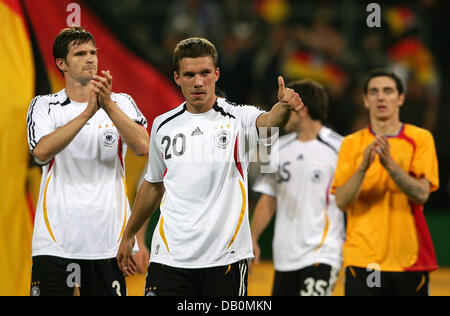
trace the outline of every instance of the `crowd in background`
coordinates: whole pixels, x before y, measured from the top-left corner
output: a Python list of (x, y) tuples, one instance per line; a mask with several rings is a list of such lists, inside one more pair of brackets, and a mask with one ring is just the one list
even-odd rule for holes
[(445, 6), (448, 2), (442, 0), (394, 1), (381, 4), (381, 27), (368, 27), (367, 20), (372, 11), (367, 12), (367, 6), (371, 1), (346, 0), (338, 1), (252, 0), (183, 0), (162, 1), (127, 0), (90, 0), (85, 2), (91, 9), (124, 44), (138, 55), (149, 62), (173, 82), (172, 52), (177, 42), (187, 37), (200, 36), (210, 39), (219, 50), (219, 65), (221, 73), (218, 86), (226, 95), (229, 100), (243, 104), (254, 104), (266, 109), (276, 100), (277, 77), (280, 73), (287, 81), (304, 78), (312, 78), (324, 84), (330, 94), (330, 106), (327, 124), (344, 136), (368, 125), (368, 116), (362, 104), (362, 86), (365, 74), (374, 67), (387, 67), (393, 70), (404, 80), (406, 87), (406, 101), (401, 111), (402, 121), (426, 128), (434, 134), (437, 146), (441, 179), (441, 189), (432, 196), (428, 204), (434, 208), (447, 208), (450, 191), (449, 169), (450, 151), (449, 145), (450, 129), (446, 121), (449, 117), (448, 102), (448, 75), (449, 57), (448, 41), (445, 37), (448, 29)]

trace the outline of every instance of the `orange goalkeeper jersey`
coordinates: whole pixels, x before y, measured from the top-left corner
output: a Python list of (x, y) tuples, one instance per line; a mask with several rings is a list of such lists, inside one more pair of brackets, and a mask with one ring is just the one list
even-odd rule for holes
[[(437, 262), (431, 238), (423, 212), (423, 207), (411, 201), (400, 189), (381, 164), (377, 155), (375, 160), (368, 169), (362, 185), (360, 194), (357, 199), (347, 210), (347, 235), (343, 250), (344, 266), (354, 266), (366, 268), (373, 263), (380, 265), (381, 271), (431, 271), (437, 269)], [(402, 168), (405, 172), (417, 178), (424, 177), (430, 182), (430, 192), (436, 191), (439, 187), (438, 166), (434, 141), (432, 134), (426, 130), (409, 124), (404, 124), (397, 135), (388, 137), (392, 157)], [(362, 161), (365, 148), (374, 141), (375, 135), (369, 126), (344, 138), (339, 154), (338, 162), (332, 187), (333, 195), (336, 188), (346, 183), (356, 171)]]

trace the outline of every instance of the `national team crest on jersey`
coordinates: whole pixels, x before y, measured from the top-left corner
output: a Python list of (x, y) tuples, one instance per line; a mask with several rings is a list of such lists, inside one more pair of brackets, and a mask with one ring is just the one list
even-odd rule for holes
[(118, 138), (118, 134), (116, 130), (114, 129), (106, 129), (102, 131), (100, 135), (100, 142), (106, 147), (112, 147), (116, 145)]
[(31, 296), (40, 296), (40, 290), (39, 286), (36, 285), (32, 287), (30, 293)]
[(218, 148), (225, 149), (230, 145), (231, 135), (228, 131), (224, 130), (221, 130), (215, 134), (214, 138), (215, 144)]
[(314, 169), (311, 176), (311, 180), (313, 183), (317, 183), (321, 182), (324, 178), (324, 173), (323, 171), (319, 169)]

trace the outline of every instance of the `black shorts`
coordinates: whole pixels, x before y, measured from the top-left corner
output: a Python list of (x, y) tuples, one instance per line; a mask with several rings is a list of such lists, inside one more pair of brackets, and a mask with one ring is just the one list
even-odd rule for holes
[(226, 266), (213, 267), (209, 268), (191, 269), (177, 268), (157, 263), (151, 262), (148, 268), (148, 273), (146, 278), (145, 295), (148, 296), (247, 296), (248, 268), (248, 260), (243, 260)]
[(388, 272), (369, 270), (357, 267), (347, 267), (345, 275), (345, 295), (348, 296), (429, 296), (429, 272), (425, 271), (421, 272)]
[(73, 296), (75, 286), (79, 288), (81, 296), (127, 296), (125, 277), (119, 268), (115, 258), (100, 260), (88, 260), (68, 259), (51, 256), (36, 256), (32, 258), (33, 263), (32, 268), (32, 276), (30, 292), (30, 296)]
[(299, 270), (283, 272), (279, 271), (275, 271), (275, 277), (272, 294), (274, 296), (329, 296), (331, 295), (338, 277), (339, 270), (336, 269), (326, 264), (317, 264), (315, 265), (306, 267)]

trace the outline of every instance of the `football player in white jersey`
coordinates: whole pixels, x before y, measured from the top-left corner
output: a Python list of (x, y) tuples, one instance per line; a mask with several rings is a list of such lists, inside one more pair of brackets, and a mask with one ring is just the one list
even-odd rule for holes
[(31, 295), (72, 295), (76, 284), (79, 288), (81, 295), (126, 295), (126, 280), (118, 267), (115, 257), (126, 222), (130, 215), (130, 208), (126, 191), (124, 157), (128, 146), (136, 155), (145, 155), (148, 151), (149, 136), (146, 130), (147, 121), (129, 95), (112, 93), (112, 77), (109, 71), (102, 71), (102, 76), (97, 75), (98, 63), (96, 43), (91, 33), (80, 27), (62, 29), (54, 41), (53, 50), (56, 66), (65, 78), (65, 88), (54, 95), (38, 96), (32, 100), (27, 116), (28, 138), (30, 149), (36, 162), (43, 166), (42, 180), (36, 213), (32, 249), (33, 258)]
[(336, 206), (333, 195), (329, 194), (330, 185), (333, 178), (342, 137), (321, 124), (327, 116), (328, 98), (322, 85), (312, 80), (293, 81), (288, 86), (301, 95), (305, 106), (302, 111), (292, 113), (289, 121), (284, 128), (288, 134), (280, 138), (278, 173), (262, 174), (255, 184), (253, 190), (262, 194), (255, 208), (251, 225), (256, 264), (259, 260), (260, 254), (258, 239), (276, 212), (273, 246), (274, 267), (276, 271), (272, 295), (306, 296), (331, 294), (341, 266), (341, 250), (344, 239), (344, 221), (343, 214)]
[(285, 87), (283, 78), (279, 76), (279, 102), (274, 105), (271, 111), (266, 113), (252, 106), (237, 106), (215, 95), (215, 86), (220, 74), (216, 48), (208, 40), (200, 38), (190, 38), (179, 42), (174, 51), (174, 79), (181, 89), (186, 101), (177, 107), (155, 119), (151, 131), (148, 170), (138, 192), (132, 214), (125, 230), (117, 258), (122, 271), (128, 276), (136, 271), (136, 263), (131, 255), (135, 240), (135, 235), (160, 204), (161, 215), (153, 235), (146, 287), (146, 295), (247, 295), (247, 261), (253, 257), (248, 212), (247, 168), (250, 153), (256, 146), (257, 140), (264, 137), (258, 134), (258, 128), (282, 127), (287, 121), (291, 110), (299, 111), (303, 105), (299, 95)]

